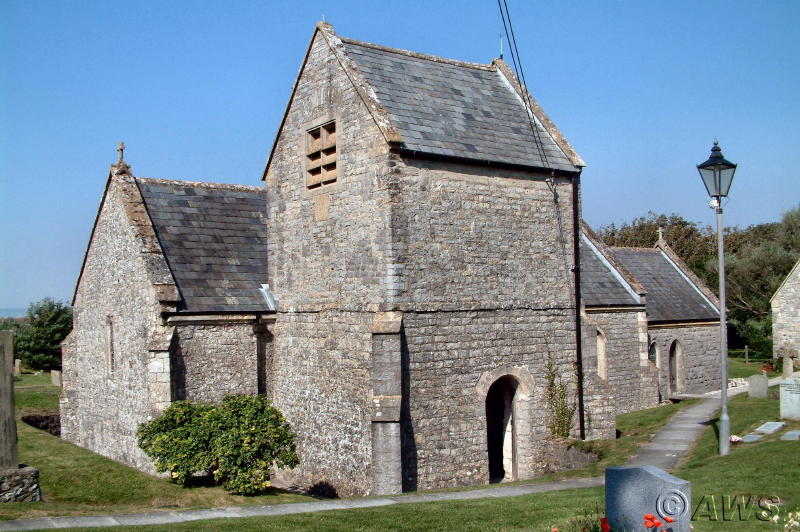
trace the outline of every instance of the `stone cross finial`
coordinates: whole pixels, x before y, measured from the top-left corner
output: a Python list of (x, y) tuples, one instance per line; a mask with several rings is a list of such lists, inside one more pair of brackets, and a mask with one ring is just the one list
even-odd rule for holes
[(659, 227), (658, 227), (657, 231), (658, 235), (658, 242), (664, 242), (663, 228)]
[(120, 141), (118, 144), (117, 150), (119, 154), (118, 163), (118, 164), (122, 164), (123, 162), (124, 152), (125, 146), (124, 142)]

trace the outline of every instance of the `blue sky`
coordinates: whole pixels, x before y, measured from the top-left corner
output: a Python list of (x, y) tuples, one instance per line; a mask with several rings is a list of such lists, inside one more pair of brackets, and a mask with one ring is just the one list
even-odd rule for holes
[[(498, 54), (501, 24), (495, 0), (468, 2), (346, 2), (156, 1), (131, 2), (6, 0), (0, 3), (0, 239), (0, 307), (22, 307), (47, 295), (67, 301), (71, 295), (117, 141), (127, 142), (126, 158), (137, 176), (257, 184), (315, 22), (324, 16), (342, 36), (485, 64)], [(718, 137), (726, 157), (739, 165), (726, 212), (726, 222), (741, 226), (777, 220), (784, 211), (800, 203), (800, 184), (793, 165), (800, 143), (798, 89), (800, 74), (799, 1), (555, 2), (508, 0), (529, 88), (589, 166), (583, 172), (584, 216), (593, 227), (626, 221), (651, 211), (680, 214), (691, 220), (713, 223), (713, 214), (694, 166), (707, 158), (713, 137)]]

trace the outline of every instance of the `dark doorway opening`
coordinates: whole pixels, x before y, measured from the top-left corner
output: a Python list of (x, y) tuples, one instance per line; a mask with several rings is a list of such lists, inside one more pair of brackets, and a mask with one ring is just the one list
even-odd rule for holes
[(679, 374), (681, 362), (680, 360), (681, 354), (681, 344), (676, 340), (670, 345), (669, 356), (669, 369), (670, 375), (669, 379), (671, 392), (673, 393), (681, 391), (679, 385)]
[(515, 417), (514, 410), (514, 399), (518, 385), (517, 380), (510, 376), (504, 376), (493, 383), (489, 389), (486, 399), (487, 444), (489, 467), (489, 481), (494, 483), (506, 480), (513, 480), (517, 478)]

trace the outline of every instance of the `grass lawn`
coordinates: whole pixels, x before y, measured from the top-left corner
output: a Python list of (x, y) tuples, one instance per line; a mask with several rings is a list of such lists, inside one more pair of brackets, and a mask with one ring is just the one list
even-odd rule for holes
[(21, 381), (15, 382), (16, 394), (18, 442), (20, 461), (39, 469), (44, 502), (34, 503), (3, 503), (0, 507), (0, 520), (65, 515), (121, 513), (244, 505), (259, 505), (313, 500), (311, 498), (276, 490), (258, 497), (247, 497), (232, 495), (217, 487), (199, 487), (185, 489), (165, 479), (148, 475), (71, 444), (22, 422), (19, 418), (24, 414), (57, 412), (59, 388), (51, 385), (49, 374), (41, 375), (23, 374)]
[[(575, 520), (603, 505), (604, 489), (600, 487), (521, 496), (508, 498), (401, 505), (365, 509), (334, 511), (288, 516), (198, 521), (166, 526), (134, 527), (117, 527), (109, 530), (219, 530), (223, 529), (248, 531), (289, 530), (370, 531), (463, 530), (524, 530), (547, 531), (553, 526), (562, 531), (579, 531), (583, 526)], [(717, 510), (721, 512), (721, 495), (778, 496), (783, 503), (781, 513), (800, 507), (800, 443), (777, 441), (780, 434), (769, 436), (756, 443), (734, 445), (729, 457), (716, 456), (717, 443), (713, 424), (702, 434), (696, 446), (674, 474), (691, 481), (695, 506), (704, 496), (715, 495)], [(750, 399), (742, 395), (731, 400), (730, 411), (734, 434), (744, 434), (765, 421), (777, 419), (778, 401), (766, 399)], [(752, 517), (744, 522), (698, 521), (693, 522), (694, 531), (760, 531), (777, 529)], [(643, 429), (647, 424), (647, 412), (639, 412), (621, 418), (622, 425), (629, 424), (629, 430)], [(788, 429), (800, 427), (800, 423), (788, 423)]]
[[(747, 364), (741, 351), (740, 354), (735, 356), (733, 355), (728, 357), (728, 366), (729, 378), (746, 378), (752, 375), (761, 374), (762, 365), (767, 362), (778, 362), (771, 359), (757, 359), (751, 358)], [(773, 378), (781, 375), (781, 369), (777, 367), (774, 371), (768, 372), (768, 377)]]
[[(604, 488), (598, 487), (505, 498), (410, 504), (289, 516), (212, 520), (145, 527), (114, 527), (106, 530), (318, 530), (386, 530), (395, 531), (428, 530), (549, 530), (554, 526), (563, 531), (581, 529), (576, 519), (603, 505)], [(227, 506), (308, 500), (298, 496), (278, 493), (260, 497), (248, 498), (227, 495), (217, 488), (181, 488), (166, 481), (145, 475), (62, 441), (21, 423), (20, 436), (23, 459), (41, 469), (43, 488), (48, 499), (46, 503), (8, 504), (0, 507), (0, 514), (7, 518), (96, 513), (122, 513), (160, 509)], [(736, 444), (728, 457), (716, 456), (717, 443), (713, 424), (702, 434), (696, 446), (674, 474), (692, 482), (694, 504), (703, 496), (714, 495), (720, 511), (722, 495), (778, 496), (784, 504), (782, 512), (800, 508), (800, 443), (779, 441), (779, 433), (752, 444)], [(618, 417), (618, 425), (623, 437), (614, 441), (585, 443), (601, 453), (601, 462), (577, 472), (562, 472), (540, 480), (599, 475), (606, 466), (622, 463), (629, 456), (677, 411), (689, 403), (683, 403), (629, 414)], [(733, 433), (743, 435), (765, 421), (778, 419), (778, 402), (770, 399), (750, 399), (741, 394), (731, 400), (730, 409)], [(741, 530), (765, 530), (771, 528), (768, 524), (752, 519), (746, 522), (694, 522), (694, 531)], [(23, 380), (17, 394), (25, 394), (27, 382)], [(790, 423), (788, 428), (800, 428), (800, 423)]]

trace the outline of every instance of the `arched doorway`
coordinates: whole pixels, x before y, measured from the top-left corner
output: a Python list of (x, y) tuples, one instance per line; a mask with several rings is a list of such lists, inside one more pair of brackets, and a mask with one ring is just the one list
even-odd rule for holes
[(513, 377), (507, 375), (498, 379), (490, 386), (486, 398), (487, 444), (489, 467), (489, 482), (499, 482), (505, 480), (513, 480), (517, 479), (516, 440), (514, 401), (519, 382)]
[(670, 388), (672, 392), (678, 392), (682, 391), (682, 379), (680, 378), (680, 374), (682, 363), (682, 347), (679, 341), (675, 340), (671, 344), (669, 352), (669, 370), (670, 374), (669, 378)]

